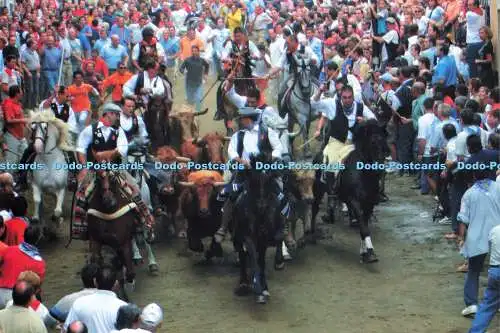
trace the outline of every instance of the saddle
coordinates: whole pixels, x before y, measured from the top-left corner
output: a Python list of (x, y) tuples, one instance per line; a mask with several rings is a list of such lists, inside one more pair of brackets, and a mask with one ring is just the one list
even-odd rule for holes
[(323, 151), (323, 163), (330, 165), (332, 165), (332, 168), (327, 168), (326, 171), (335, 173), (336, 176), (339, 173), (340, 169), (338, 165), (344, 163), (346, 159), (349, 155), (355, 148), (353, 144), (349, 140), (345, 143), (330, 137), (329, 141)]

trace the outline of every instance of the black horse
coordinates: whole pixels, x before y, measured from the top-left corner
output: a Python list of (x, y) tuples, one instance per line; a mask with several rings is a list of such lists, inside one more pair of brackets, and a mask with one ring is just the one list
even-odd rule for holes
[[(266, 264), (266, 251), (268, 246), (276, 246), (275, 263), (275, 269), (280, 271), (284, 266), (284, 262), (282, 250), (283, 234), (283, 217), (278, 209), (279, 203), (275, 190), (277, 185), (274, 178), (278, 176), (275, 171), (256, 170), (256, 161), (270, 161), (261, 157), (253, 157), (251, 163), (251, 169), (245, 171), (242, 195), (236, 201), (232, 228), (234, 248), (238, 251), (240, 264), (240, 279), (236, 294), (240, 296), (247, 295), (252, 288), (256, 295), (258, 303), (265, 304), (270, 296), (265, 272)], [(250, 287), (248, 271), (250, 271), (251, 281), (251, 289)]]
[(374, 206), (380, 202), (380, 181), (383, 170), (375, 170), (365, 167), (360, 167), (359, 162), (364, 166), (375, 163), (383, 163), (387, 145), (383, 129), (375, 119), (371, 119), (359, 124), (354, 130), (353, 137), (355, 148), (347, 157), (344, 163), (345, 168), (337, 175), (336, 179), (327, 176), (326, 184), (321, 182), (321, 171), (317, 172), (314, 190), (314, 201), (312, 211), (312, 232), (315, 232), (315, 221), (319, 208), (319, 204), (325, 192), (334, 193), (338, 202), (345, 202), (352, 216), (359, 222), (361, 241), (360, 255), (362, 263), (372, 263), (378, 261), (372, 245), (369, 226), (369, 220), (373, 213)]

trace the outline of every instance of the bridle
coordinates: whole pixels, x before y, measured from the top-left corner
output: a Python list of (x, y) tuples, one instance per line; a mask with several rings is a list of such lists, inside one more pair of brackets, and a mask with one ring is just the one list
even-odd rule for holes
[[(47, 140), (48, 136), (48, 128), (49, 123), (47, 122), (33, 122), (31, 123), (32, 135), (32, 141), (34, 145), (36, 141), (36, 140), (40, 140), (44, 147), (44, 149), (43, 153), (45, 154), (49, 154), (54, 150), (57, 148), (57, 142), (51, 149), (47, 151), (47, 148), (45, 144)], [(37, 134), (40, 130), (42, 136), (38, 136)]]

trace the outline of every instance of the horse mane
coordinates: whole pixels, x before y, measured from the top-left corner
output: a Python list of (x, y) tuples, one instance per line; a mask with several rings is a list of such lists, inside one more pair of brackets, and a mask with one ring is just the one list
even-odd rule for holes
[(71, 140), (69, 132), (69, 125), (62, 120), (55, 117), (55, 116), (49, 109), (45, 109), (41, 112), (30, 112), (30, 123), (39, 122), (43, 122), (48, 123), (54, 125), (58, 129), (59, 133), (59, 137), (57, 141), (57, 147), (65, 151), (74, 151), (75, 149), (71, 143), (70, 139)]
[(214, 181), (215, 182), (223, 182), (223, 176), (219, 173), (215, 171), (209, 170), (202, 170), (200, 171), (196, 171), (192, 173), (189, 174), (188, 178), (188, 182), (192, 182), (196, 184), (202, 182), (208, 178)]

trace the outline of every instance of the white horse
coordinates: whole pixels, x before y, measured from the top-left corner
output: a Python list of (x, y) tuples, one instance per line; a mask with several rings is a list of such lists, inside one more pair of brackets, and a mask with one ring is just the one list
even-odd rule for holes
[(31, 113), (30, 121), (34, 148), (36, 155), (34, 162), (37, 164), (43, 164), (45, 167), (33, 171), (32, 178), (32, 187), (34, 203), (34, 209), (33, 218), (40, 221), (40, 208), (42, 200), (42, 193), (54, 193), (57, 199), (55, 208), (52, 217), (57, 223), (62, 223), (62, 208), (65, 192), (67, 186), (68, 170), (65, 168), (56, 168), (56, 165), (63, 166), (66, 162), (64, 151), (73, 151), (74, 149), (70, 143), (70, 138), (68, 130), (68, 125), (63, 121), (55, 117), (51, 110), (41, 112)]

